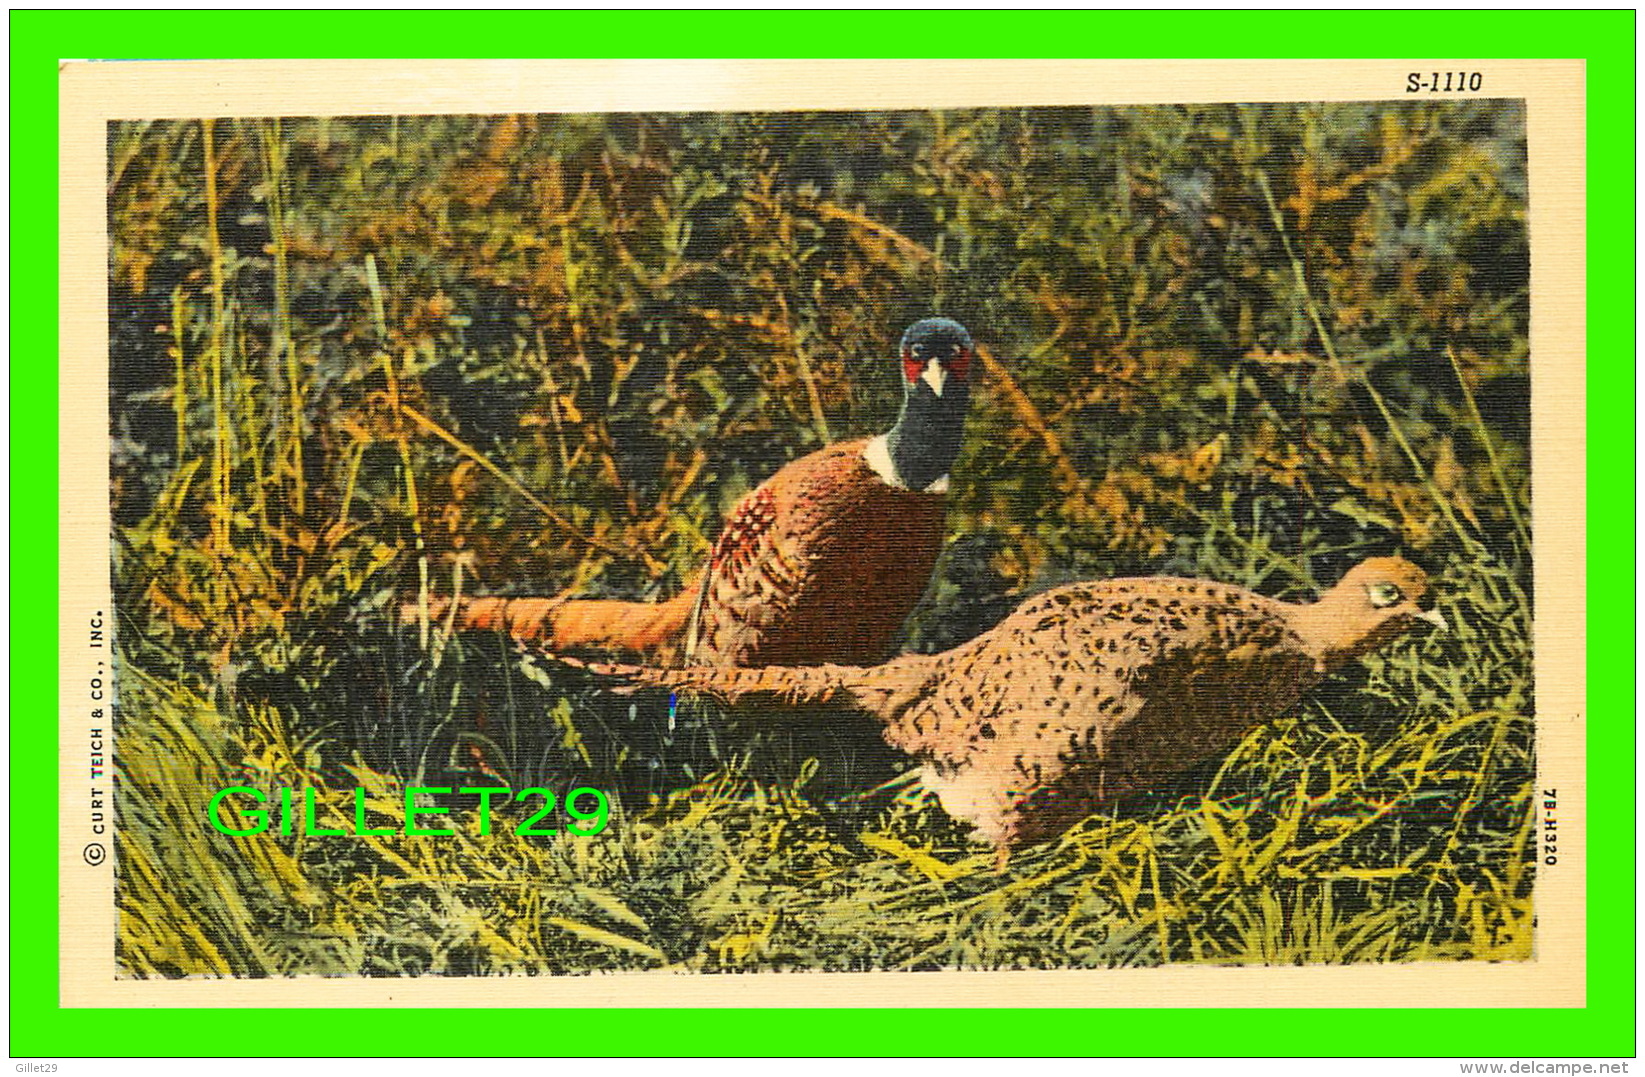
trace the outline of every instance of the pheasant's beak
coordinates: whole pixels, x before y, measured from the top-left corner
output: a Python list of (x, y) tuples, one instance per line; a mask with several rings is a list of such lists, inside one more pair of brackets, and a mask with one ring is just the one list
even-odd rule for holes
[(1421, 619), (1433, 625), (1441, 631), (1450, 632), (1450, 627), (1444, 616), (1436, 609), (1423, 611), (1419, 610), (1417, 616)]
[(938, 397), (942, 396), (948, 375), (946, 371), (938, 360), (932, 359), (927, 364), (919, 379), (926, 382)]

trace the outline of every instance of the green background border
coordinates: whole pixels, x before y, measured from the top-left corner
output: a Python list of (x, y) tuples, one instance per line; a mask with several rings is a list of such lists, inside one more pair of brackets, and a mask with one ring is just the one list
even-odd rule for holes
[[(279, 1045), (313, 1055), (473, 1053), (478, 1046), (497, 1054), (896, 1054), (1253, 1055), (1632, 1056), (1635, 1052), (1634, 613), (1633, 594), (1634, 549), (1635, 11), (1597, 12), (504, 12), (12, 12), (11, 17), (11, 585), (11, 1055), (239, 1055)], [(1588, 622), (1589, 852), (1588, 1007), (1562, 1010), (1296, 1010), (1262, 1020), (1244, 1010), (1140, 1009), (1115, 1017), (1062, 1010), (926, 1011), (854, 1010), (712, 1010), (584, 1010), (549, 1034), (530, 1011), (462, 1012), (485, 1036), (453, 1039), (449, 1025), (420, 1010), (78, 1010), (58, 1008), (56, 805), (56, 633), (40, 629), (56, 609), (57, 434), (57, 66), (60, 58), (385, 57), (493, 55), (503, 42), (524, 41), (544, 55), (867, 57), (947, 56), (1254, 57), (1583, 57), (1588, 74), (1588, 433), (1589, 475), (1588, 564), (1603, 569), (1603, 588), (1590, 587)], [(272, 1039), (257, 1023), (303, 1032)]]

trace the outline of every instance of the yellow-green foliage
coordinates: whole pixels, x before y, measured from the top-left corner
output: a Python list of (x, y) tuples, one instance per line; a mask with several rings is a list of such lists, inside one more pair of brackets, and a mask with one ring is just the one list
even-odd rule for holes
[[(991, 850), (969, 843), (929, 801), (905, 795), (855, 834), (838, 834), (803, 791), (725, 774), (615, 816), (604, 837), (516, 837), (508, 815), (481, 838), (475, 812), (456, 813), (451, 836), (227, 837), (208, 828), (197, 791), (238, 782), (267, 789), (319, 781), (280, 737), (285, 726), (272, 711), (237, 734), (202, 701), (137, 678), (129, 695), (122, 835), (122, 959), (137, 974), (346, 972), (483, 974), (663, 967), (704, 970), (1116, 966), (1170, 961), (1275, 964), (1530, 957), (1530, 722), (1502, 711), (1411, 719), (1392, 731), (1348, 732), (1321, 706), (1248, 736), (1200, 793), (1165, 809), (1094, 817), (1056, 842), (1021, 855), (998, 875)], [(404, 791), (397, 781), (357, 769), (347, 779), (367, 789), (369, 827), (398, 827)], [(322, 795), (319, 827), (352, 828), (354, 805), (346, 789)]]
[[(112, 483), (118, 604), (121, 964), (132, 975), (515, 973), (633, 968), (846, 969), (1525, 958), (1530, 954), (1532, 721), (1524, 115), (1510, 102), (871, 113), (283, 119), (114, 124), (110, 133)], [(1305, 600), (1361, 556), (1400, 549), (1433, 569), (1453, 635), (1401, 642), (1205, 768), (1015, 858), (1004, 874), (916, 789), (894, 783), (898, 759), (837, 712), (752, 721), (695, 701), (613, 698), (565, 670), (519, 665), (496, 640), (450, 640), (435, 620), (400, 629), (395, 611), (456, 589), (667, 595), (699, 564), (727, 506), (778, 466), (826, 441), (885, 427), (897, 407), (894, 341), (908, 321), (935, 311), (961, 318), (985, 347), (950, 513), (952, 541), (907, 645), (939, 650), (987, 628), (1025, 594), (1067, 579), (1169, 570)], [(479, 836), (463, 810), (454, 837), (228, 837), (205, 825), (205, 800), (226, 784), (316, 786), (327, 818), (350, 817), (355, 786), (388, 813), (408, 786), (465, 783), (609, 788), (617, 809), (600, 838)]]

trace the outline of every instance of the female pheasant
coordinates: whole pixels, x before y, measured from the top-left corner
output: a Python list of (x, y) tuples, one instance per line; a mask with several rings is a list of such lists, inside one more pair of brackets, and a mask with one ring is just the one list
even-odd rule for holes
[(454, 622), (460, 628), (505, 630), (519, 642), (553, 651), (594, 649), (635, 655), (665, 665), (679, 660), (715, 666), (870, 664), (887, 658), (903, 622), (924, 591), (942, 546), (948, 473), (959, 450), (969, 397), (969, 368), (974, 345), (968, 330), (949, 318), (926, 318), (910, 326), (899, 343), (905, 395), (895, 426), (878, 437), (833, 444), (785, 466), (737, 503), (725, 524), (705, 567), (673, 600), (657, 603), (541, 598), (486, 598), (466, 600)]
[(1313, 605), (1291, 605), (1232, 586), (1192, 579), (1154, 577), (1069, 584), (1030, 598), (992, 631), (941, 655), (905, 655), (874, 668), (657, 669), (591, 665), (586, 668), (640, 683), (711, 693), (733, 704), (761, 696), (791, 705), (842, 698), (881, 720), (885, 741), (924, 762), (922, 778), (952, 817), (969, 822), (1006, 857), (1011, 849), (1052, 837), (1103, 804), (1229, 749), (1252, 727), (1282, 714), (1329, 673), (1423, 620), (1445, 628), (1443, 617), (1424, 605), (1429, 586), (1423, 570), (1401, 558), (1374, 558), (1359, 563)]

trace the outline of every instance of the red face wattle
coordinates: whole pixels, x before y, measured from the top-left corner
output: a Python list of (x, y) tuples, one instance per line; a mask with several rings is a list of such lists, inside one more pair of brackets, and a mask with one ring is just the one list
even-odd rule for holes
[[(972, 354), (970, 350), (956, 345), (950, 354), (929, 354), (928, 346), (917, 346), (907, 347), (902, 350), (901, 357), (906, 381), (912, 383), (919, 379), (931, 358), (936, 358), (950, 375), (964, 381), (968, 376), (968, 369)], [(921, 354), (916, 355), (916, 348)]]
[(903, 348), (902, 353), (902, 360), (906, 381), (912, 383), (917, 380), (923, 371), (925, 364), (924, 359), (913, 356), (911, 348)]

